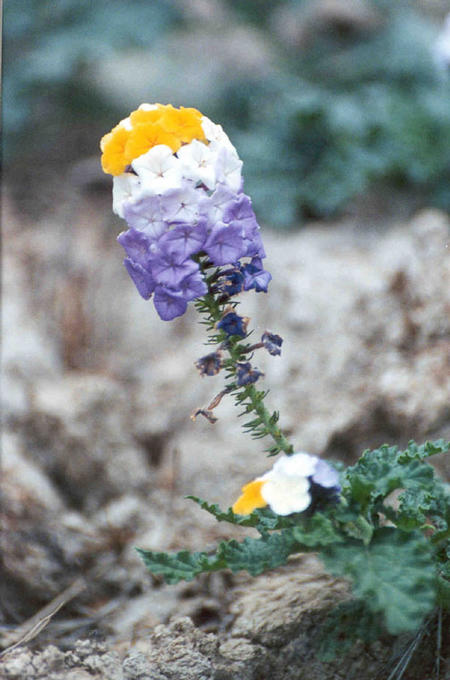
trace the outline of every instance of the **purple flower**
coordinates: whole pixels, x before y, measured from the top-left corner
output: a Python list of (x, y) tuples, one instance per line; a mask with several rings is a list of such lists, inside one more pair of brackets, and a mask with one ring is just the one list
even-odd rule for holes
[(188, 224), (180, 224), (176, 225), (159, 239), (158, 244), (165, 252), (180, 255), (184, 260), (191, 255), (199, 252), (202, 248), (206, 238), (206, 227), (204, 221), (200, 221), (197, 225), (193, 226)]
[(271, 355), (275, 356), (281, 354), (281, 347), (283, 340), (279, 335), (271, 333), (267, 331), (261, 336), (261, 341), (266, 349)]
[(125, 258), (124, 264), (140, 295), (145, 299), (149, 299), (155, 287), (155, 283), (151, 275), (151, 273), (138, 263), (133, 261), (129, 258)]
[(179, 283), (177, 287), (182, 294), (184, 300), (189, 301), (207, 294), (208, 288), (202, 276), (200, 271), (197, 266), (197, 271), (184, 279)]
[(244, 256), (246, 249), (244, 242), (242, 228), (237, 224), (233, 225), (226, 225), (215, 227), (208, 236), (203, 248), (215, 265), (231, 264), (237, 262), (240, 257)]
[(228, 311), (217, 324), (217, 328), (225, 332), (229, 336), (236, 335), (242, 337), (246, 337), (247, 330), (248, 318), (240, 316), (233, 311)]
[(224, 221), (223, 216), (228, 206), (232, 204), (237, 200), (238, 194), (226, 186), (221, 184), (219, 184), (214, 192), (211, 196), (202, 198), (200, 202), (200, 213), (207, 218), (212, 225), (220, 221)]
[(256, 222), (253, 226), (245, 231), (245, 242), (247, 247), (245, 255), (249, 257), (262, 259), (266, 257), (265, 250), (262, 241), (258, 224)]
[(260, 258), (253, 258), (251, 262), (244, 265), (240, 268), (244, 275), (244, 289), (247, 290), (254, 288), (256, 292), (267, 292), (268, 285), (272, 277), (270, 273), (262, 269)]
[(161, 248), (154, 257), (152, 264), (152, 274), (156, 282), (178, 290), (179, 285), (183, 279), (199, 270), (198, 264), (189, 258), (185, 259), (182, 253), (177, 252), (176, 250), (171, 252)]
[(161, 196), (161, 208), (165, 221), (170, 223), (179, 222), (190, 224), (195, 224), (199, 218), (200, 200), (199, 191), (193, 188), (192, 184), (185, 182), (182, 187), (178, 188), (170, 189)]
[(233, 201), (229, 201), (224, 205), (223, 218), (222, 218), (225, 223), (229, 223), (238, 220), (245, 228), (246, 224), (246, 221), (253, 224), (256, 219), (252, 206), (251, 200), (247, 195), (242, 193), (243, 194), (236, 194)]
[(129, 258), (134, 262), (144, 267), (148, 267), (152, 256), (151, 249), (151, 242), (145, 234), (133, 228), (121, 233), (117, 238), (118, 242), (121, 244)]
[(195, 362), (195, 365), (199, 371), (202, 376), (213, 376), (217, 374), (220, 370), (222, 366), (222, 357), (221, 352), (217, 351), (200, 358), (200, 359)]
[(253, 368), (249, 362), (238, 362), (236, 365), (237, 369), (236, 373), (237, 381), (237, 386), (243, 386), (255, 383), (260, 377), (265, 375), (258, 370)]
[(157, 238), (167, 229), (161, 207), (161, 201), (159, 196), (147, 196), (133, 203), (128, 201), (123, 208), (125, 218), (129, 226), (146, 234), (152, 239)]
[(241, 292), (242, 292), (244, 283), (244, 276), (239, 268), (232, 268), (222, 273), (212, 289), (214, 293), (220, 293), (227, 297), (231, 297)]
[(172, 290), (160, 285), (155, 288), (154, 297), (154, 304), (160, 318), (167, 321), (184, 314), (187, 308), (187, 303), (180, 291)]
[(317, 460), (314, 473), (311, 478), (313, 482), (326, 489), (333, 489), (337, 492), (339, 492), (341, 488), (339, 482), (339, 474), (331, 465), (317, 457)]

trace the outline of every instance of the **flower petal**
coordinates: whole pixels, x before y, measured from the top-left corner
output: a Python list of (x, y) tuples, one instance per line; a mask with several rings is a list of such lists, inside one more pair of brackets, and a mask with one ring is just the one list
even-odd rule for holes
[(254, 510), (258, 508), (265, 507), (267, 503), (261, 494), (261, 490), (265, 482), (262, 480), (255, 480), (242, 487), (242, 494), (232, 507), (233, 512), (236, 514), (245, 515), (249, 514)]

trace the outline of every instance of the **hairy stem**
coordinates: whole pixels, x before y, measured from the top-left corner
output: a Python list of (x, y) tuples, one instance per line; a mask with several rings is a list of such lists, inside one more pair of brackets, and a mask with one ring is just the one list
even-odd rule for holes
[[(223, 366), (226, 371), (226, 391), (234, 394), (237, 406), (243, 406), (244, 409), (240, 415), (253, 414), (257, 417), (243, 425), (244, 429), (255, 438), (270, 436), (275, 444), (267, 450), (272, 456), (282, 451), (289, 455), (295, 452), (292, 445), (277, 425), (279, 415), (276, 411), (272, 413), (266, 408), (264, 402), (267, 392), (257, 390), (253, 384), (239, 386), (236, 381), (237, 363), (248, 360), (248, 354), (256, 347), (247, 341), (250, 334), (246, 333), (245, 338), (235, 335), (229, 336), (216, 326), (223, 316), (225, 310), (230, 307), (234, 310), (238, 303), (229, 299), (224, 299), (221, 295), (210, 292), (202, 298), (196, 301), (196, 307), (203, 319), (202, 323), (207, 326), (208, 338), (208, 345), (219, 345), (221, 350), (228, 355), (223, 361)], [(209, 290), (213, 281), (217, 279), (217, 271), (206, 277)], [(259, 342), (258, 347), (263, 345)]]

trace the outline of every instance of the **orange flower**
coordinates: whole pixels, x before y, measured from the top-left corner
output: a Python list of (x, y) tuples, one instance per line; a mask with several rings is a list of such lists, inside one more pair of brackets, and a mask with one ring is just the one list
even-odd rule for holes
[(197, 109), (181, 107), (177, 109), (170, 105), (154, 104), (156, 105), (143, 104), (128, 117), (102, 138), (100, 145), (102, 152), (102, 167), (105, 172), (114, 175), (120, 175), (133, 160), (144, 154), (156, 145), (168, 145), (175, 154), (182, 144), (187, 144), (196, 139), (207, 143), (202, 124), (202, 114)]
[(158, 123), (139, 123), (131, 130), (125, 149), (125, 156), (128, 162), (130, 162), (148, 151), (153, 147), (157, 145), (168, 145), (175, 153), (182, 144), (176, 137), (168, 132)]
[(125, 149), (130, 133), (124, 126), (119, 124), (109, 133), (104, 136), (100, 143), (100, 147), (103, 153), (101, 161), (104, 172), (116, 176), (123, 173), (128, 163), (125, 156)]
[(264, 507), (268, 504), (261, 495), (261, 489), (266, 480), (255, 480), (242, 487), (242, 494), (232, 507), (233, 512), (236, 514), (245, 515), (249, 514), (254, 510), (258, 508)]
[(143, 109), (140, 108), (130, 114), (130, 121), (133, 127), (137, 126), (139, 124), (145, 124), (158, 122), (162, 115), (165, 107), (159, 106), (158, 108), (149, 110)]
[(201, 123), (202, 114), (194, 108), (186, 108), (182, 107), (178, 109), (168, 107), (163, 113), (159, 121), (166, 131), (176, 136), (182, 143), (188, 143), (195, 139), (201, 140), (206, 140)]

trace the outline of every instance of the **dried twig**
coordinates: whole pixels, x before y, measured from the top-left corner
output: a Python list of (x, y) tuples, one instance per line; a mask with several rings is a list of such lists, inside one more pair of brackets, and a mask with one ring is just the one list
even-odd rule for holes
[(73, 583), (38, 612), (7, 635), (5, 641), (10, 645), (0, 653), (0, 657), (35, 638), (49, 623), (55, 614), (68, 602), (85, 590), (87, 586), (85, 581), (82, 577), (78, 577)]

